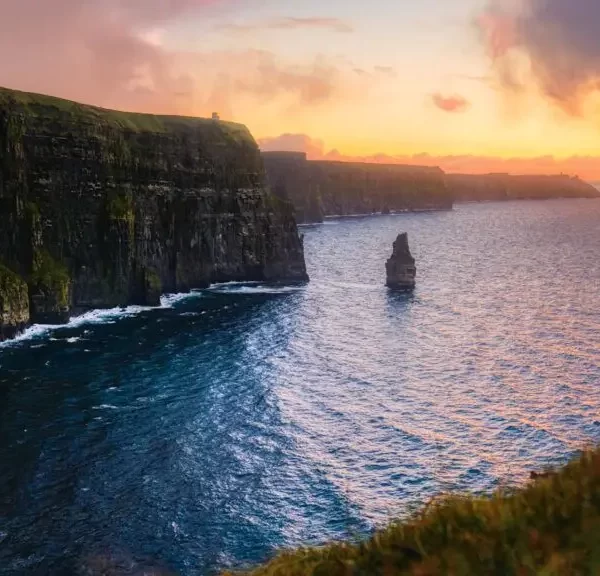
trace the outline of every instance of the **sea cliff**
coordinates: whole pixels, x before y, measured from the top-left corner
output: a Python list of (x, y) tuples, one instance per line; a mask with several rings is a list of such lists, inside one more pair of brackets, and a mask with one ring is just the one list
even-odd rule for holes
[(444, 173), (440, 168), (393, 164), (318, 161), (308, 160), (305, 153), (291, 152), (262, 152), (269, 182), (274, 194), (293, 203), (300, 223), (321, 222), (326, 217), (394, 212), (451, 209), (454, 203), (465, 202), (565, 198), (599, 198), (600, 192), (595, 187), (578, 178), (565, 175), (522, 175), (496, 174), (477, 175)]
[(207, 119), (145, 115), (105, 110), (50, 97), (0, 89), (0, 338), (9, 336), (31, 322), (53, 323), (66, 321), (71, 314), (86, 310), (132, 304), (157, 305), (162, 293), (187, 291), (217, 282), (242, 280), (303, 281), (307, 279), (302, 242), (298, 233), (292, 204), (269, 193), (265, 185), (264, 166), (256, 143), (244, 125)]
[(291, 200), (295, 207), (299, 222), (318, 222), (329, 216), (341, 216), (408, 211), (452, 209), (453, 202), (445, 183), (443, 171), (439, 168), (402, 165), (320, 161), (309, 161), (304, 153), (286, 152), (262, 152), (269, 182), (274, 193), (280, 197)]
[(456, 202), (499, 201), (533, 199), (571, 198), (595, 198), (600, 197), (600, 193), (595, 187), (576, 177), (571, 177), (567, 175), (512, 175), (499, 173), (501, 174), (472, 175), (468, 174), (446, 174), (446, 182), (449, 190)]

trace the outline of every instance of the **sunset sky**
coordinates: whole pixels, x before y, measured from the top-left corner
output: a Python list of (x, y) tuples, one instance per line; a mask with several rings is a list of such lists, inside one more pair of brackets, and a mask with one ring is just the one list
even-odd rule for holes
[(137, 111), (205, 116), (217, 110), (222, 117), (247, 124), (264, 149), (305, 149), (311, 157), (349, 158), (438, 164), (450, 171), (569, 172), (600, 181), (600, 98), (596, 90), (600, 83), (600, 1), (588, 0), (370, 0), (118, 0), (3, 0), (0, 24), (0, 86), (51, 94), (107, 107)]

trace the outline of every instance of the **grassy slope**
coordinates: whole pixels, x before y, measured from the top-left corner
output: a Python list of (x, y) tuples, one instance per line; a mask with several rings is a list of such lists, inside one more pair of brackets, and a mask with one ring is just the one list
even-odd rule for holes
[(600, 574), (600, 450), (588, 452), (549, 477), (537, 480), (530, 485), (512, 493), (499, 492), (488, 498), (464, 497), (451, 497), (431, 505), (411, 520), (388, 528), (362, 544), (335, 544), (322, 548), (307, 549), (284, 553), (269, 563), (251, 572), (253, 576), (283, 576), (415, 575), (519, 575), (569, 576)]
[(0, 107), (13, 107), (26, 114), (34, 116), (48, 116), (49, 110), (62, 118), (70, 116), (75, 120), (108, 125), (112, 127), (136, 133), (144, 132), (155, 133), (167, 133), (180, 128), (209, 128), (211, 132), (217, 125), (227, 139), (254, 144), (254, 140), (249, 131), (244, 125), (232, 122), (220, 121), (216, 122), (211, 119), (179, 116), (166, 116), (116, 111), (82, 104), (50, 96), (17, 91), (0, 87)]

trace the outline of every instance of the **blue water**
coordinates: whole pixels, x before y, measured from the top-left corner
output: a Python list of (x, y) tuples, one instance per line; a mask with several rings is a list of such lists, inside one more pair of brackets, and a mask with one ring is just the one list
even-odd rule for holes
[[(94, 312), (64, 328), (34, 329), (19, 341), (0, 347), (0, 574), (68, 574), (99, 557), (142, 559), (187, 575), (204, 575), (226, 566), (240, 567), (263, 560), (281, 547), (363, 535), (389, 519), (403, 515), (442, 490), (488, 491), (499, 485), (526, 482), (530, 471), (563, 461), (581, 447), (600, 440), (600, 201), (561, 200), (459, 206), (451, 212), (344, 219), (303, 229), (311, 283), (307, 287), (221, 286), (180, 299), (165, 299), (161, 309)], [(414, 295), (390, 294), (384, 287), (384, 264), (398, 232), (406, 230), (418, 265), (418, 287)]]

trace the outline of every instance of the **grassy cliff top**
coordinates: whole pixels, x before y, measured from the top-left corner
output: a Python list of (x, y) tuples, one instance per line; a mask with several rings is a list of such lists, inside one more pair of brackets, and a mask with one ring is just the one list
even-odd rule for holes
[(252, 576), (325, 576), (394, 575), (433, 576), (440, 575), (469, 576), (478, 575), (519, 576), (534, 575), (555, 576), (600, 574), (600, 450), (587, 452), (563, 468), (516, 491), (500, 491), (488, 498), (472, 497), (449, 497), (434, 502), (413, 518), (378, 533), (368, 541), (357, 544), (334, 544), (321, 548), (305, 549), (284, 553), (269, 563), (251, 572)]
[(102, 124), (134, 133), (168, 133), (181, 130), (194, 130), (204, 128), (213, 131), (218, 128), (224, 136), (238, 143), (249, 143), (256, 147), (254, 139), (245, 125), (237, 123), (204, 118), (148, 114), (118, 111), (83, 104), (51, 96), (18, 91), (0, 87), (0, 109), (11, 109), (33, 117), (54, 117), (58, 119), (68, 119), (81, 122)]

